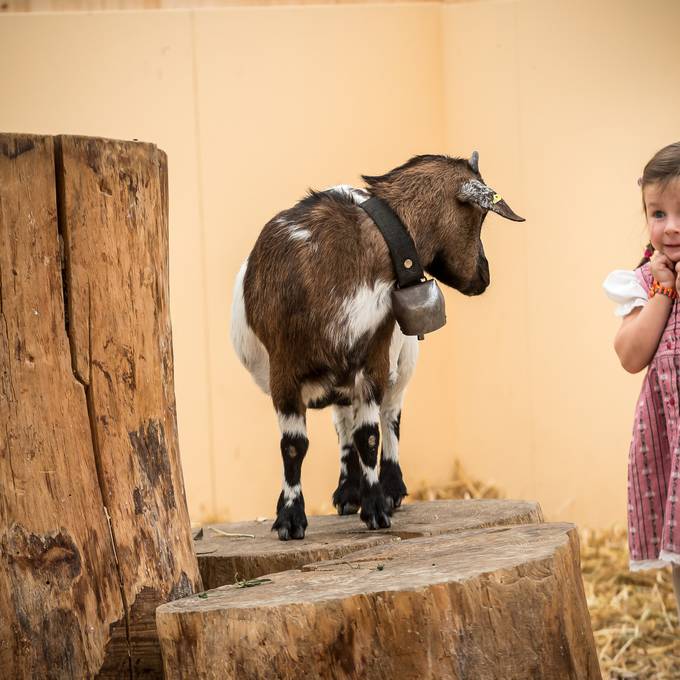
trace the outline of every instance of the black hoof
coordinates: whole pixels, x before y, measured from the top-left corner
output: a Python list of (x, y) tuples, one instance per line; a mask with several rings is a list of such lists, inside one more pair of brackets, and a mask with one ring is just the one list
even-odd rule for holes
[(357, 513), (361, 504), (361, 500), (359, 483), (354, 484), (344, 477), (340, 482), (337, 488), (333, 494), (332, 501), (335, 508), (339, 515), (351, 515)]
[(272, 531), (276, 529), (279, 539), (285, 541), (293, 539), (296, 540), (304, 539), (306, 529), (308, 524), (304, 508), (304, 499), (301, 495), (290, 504), (283, 502), (282, 495), (279, 499), (277, 517), (272, 527)]
[(389, 528), (391, 524), (387, 502), (379, 485), (374, 485), (365, 489), (362, 501), (361, 512), (360, 516), (370, 530)]
[(343, 504), (339, 504), (335, 506), (337, 511), (338, 515), (351, 515), (356, 514), (359, 510), (360, 506), (352, 503), (347, 503)]
[(403, 481), (401, 470), (399, 464), (389, 461), (382, 461), (379, 478), (380, 484), (384, 493), (388, 509), (390, 514), (401, 506), (404, 497), (408, 495), (407, 489)]

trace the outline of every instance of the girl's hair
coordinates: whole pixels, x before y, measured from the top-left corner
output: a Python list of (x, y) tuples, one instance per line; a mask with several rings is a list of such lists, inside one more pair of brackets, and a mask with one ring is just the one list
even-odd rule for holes
[[(652, 184), (659, 184), (663, 187), (667, 185), (672, 180), (680, 177), (680, 142), (676, 142), (665, 147), (658, 151), (648, 162), (644, 168), (642, 177), (638, 181), (642, 191), (643, 208), (646, 215), (646, 207), (644, 199), (644, 188)], [(650, 242), (646, 247), (644, 255), (638, 266), (639, 267), (649, 262), (654, 249)]]

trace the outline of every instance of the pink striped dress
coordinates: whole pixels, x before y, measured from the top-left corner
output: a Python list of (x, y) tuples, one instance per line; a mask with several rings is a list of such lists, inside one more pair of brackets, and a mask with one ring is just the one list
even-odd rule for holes
[[(665, 566), (672, 562), (680, 564), (680, 528), (678, 524), (680, 480), (680, 305), (675, 301), (656, 352), (648, 367), (636, 407), (628, 467), (628, 514), (630, 570), (646, 569)], [(646, 297), (652, 282), (650, 268), (649, 263), (634, 271)]]

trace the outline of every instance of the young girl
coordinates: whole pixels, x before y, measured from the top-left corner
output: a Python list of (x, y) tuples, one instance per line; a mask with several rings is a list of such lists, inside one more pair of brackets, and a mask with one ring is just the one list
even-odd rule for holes
[(624, 318), (615, 338), (614, 346), (623, 367), (633, 374), (648, 366), (636, 408), (628, 470), (628, 514), (630, 570), (647, 569), (672, 565), (674, 589), (680, 613), (680, 306), (678, 302), (680, 286), (680, 142), (661, 149), (647, 164), (639, 180), (650, 240), (643, 260), (634, 271), (615, 270), (605, 279), (604, 288), (609, 297), (619, 303), (616, 314)]

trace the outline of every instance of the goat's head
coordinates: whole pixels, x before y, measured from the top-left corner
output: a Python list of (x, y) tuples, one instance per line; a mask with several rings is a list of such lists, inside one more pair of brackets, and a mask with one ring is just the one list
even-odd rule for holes
[(475, 151), (469, 160), (433, 155), (417, 156), (401, 166), (380, 177), (364, 177), (372, 192), (388, 201), (399, 213), (412, 230), (426, 271), (435, 278), (467, 295), (477, 295), (484, 292), (490, 281), (489, 267), (481, 240), (481, 226), (489, 210), (513, 221), (523, 221), (496, 192), (484, 183), (479, 172), (478, 155)]

